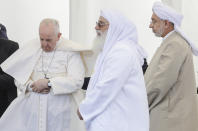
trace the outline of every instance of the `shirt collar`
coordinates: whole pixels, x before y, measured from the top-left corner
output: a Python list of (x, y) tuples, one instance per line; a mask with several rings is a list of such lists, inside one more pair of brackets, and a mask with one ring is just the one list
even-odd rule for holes
[(167, 34), (163, 39), (163, 41), (167, 39), (174, 31), (175, 33), (175, 30), (173, 30)]

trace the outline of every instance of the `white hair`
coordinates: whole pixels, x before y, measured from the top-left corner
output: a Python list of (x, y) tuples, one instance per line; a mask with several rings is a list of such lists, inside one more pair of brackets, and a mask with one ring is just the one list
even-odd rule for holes
[(40, 23), (40, 27), (42, 23), (43, 24), (46, 24), (44, 25), (53, 24), (54, 28), (54, 31), (57, 36), (58, 32), (59, 34), (60, 32), (59, 22), (55, 19), (50, 18), (47, 18), (43, 19)]

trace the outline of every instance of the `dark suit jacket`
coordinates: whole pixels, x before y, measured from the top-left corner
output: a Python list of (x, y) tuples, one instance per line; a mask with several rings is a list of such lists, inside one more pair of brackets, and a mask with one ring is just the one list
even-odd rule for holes
[(145, 57), (144, 59), (144, 65), (143, 63), (142, 68), (143, 74), (145, 74), (146, 70), (148, 67), (147, 61)]
[[(8, 106), (17, 95), (17, 89), (15, 85), (14, 84), (14, 79), (10, 76), (2, 71), (1, 67), (0, 70), (0, 118)], [(10, 40), (0, 39), (0, 64), (7, 59), (10, 55), (16, 51), (19, 47), (17, 43)]]

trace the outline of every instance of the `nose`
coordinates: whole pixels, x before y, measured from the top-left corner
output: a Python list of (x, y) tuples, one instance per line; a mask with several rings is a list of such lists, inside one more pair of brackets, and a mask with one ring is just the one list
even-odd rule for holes
[(100, 29), (97, 24), (95, 27), (95, 30), (99, 30)]
[(149, 28), (153, 28), (153, 24), (151, 22), (149, 25)]

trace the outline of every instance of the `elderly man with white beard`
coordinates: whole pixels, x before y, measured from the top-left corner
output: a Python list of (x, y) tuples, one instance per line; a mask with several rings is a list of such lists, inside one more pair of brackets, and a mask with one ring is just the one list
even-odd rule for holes
[[(93, 67), (94, 69), (95, 62), (99, 53), (100, 53), (102, 49), (106, 38), (107, 32), (107, 27), (109, 27), (105, 25), (108, 25), (108, 21), (102, 17), (100, 17), (98, 22), (96, 22), (97, 27), (96, 25), (95, 27), (96, 33), (97, 35), (93, 41), (92, 48), (93, 53), (90, 55), (86, 55), (86, 53), (85, 53), (84, 58), (86, 61), (86, 63), (90, 63), (86, 65), (89, 66), (89, 71), (92, 71)], [(143, 75), (145, 73), (148, 66), (147, 61), (146, 59), (148, 55), (147, 54), (141, 46), (138, 47), (143, 49), (140, 50), (143, 50), (141, 55), (144, 57), (142, 57), (144, 61), (144, 62), (142, 66)], [(87, 90), (87, 89), (92, 72), (88, 72), (89, 75), (85, 77), (84, 84), (82, 88), (85, 90)]]
[(142, 69), (141, 67), (143, 63), (143, 54), (145, 54), (141, 47), (138, 44), (136, 27), (126, 18), (122, 14), (117, 11), (107, 10), (102, 10), (101, 15), (97, 24), (95, 28), (97, 31), (98, 36), (102, 36), (104, 40), (103, 45), (101, 49), (95, 65), (94, 73), (91, 78), (89, 86), (87, 91), (85, 100), (80, 104), (78, 112), (79, 118), (85, 121), (87, 131), (149, 131), (149, 118), (147, 98)]
[(157, 50), (153, 57), (145, 74), (145, 79), (148, 97), (149, 108), (150, 114), (150, 131), (198, 131), (198, 118), (197, 99), (195, 83), (195, 74), (193, 65), (193, 61), (192, 52), (194, 55), (198, 55), (198, 51), (194, 44), (186, 37), (179, 27), (182, 21), (182, 15), (171, 8), (165, 5), (160, 2), (155, 2), (153, 6), (153, 14), (151, 18), (151, 22), (149, 27), (152, 29), (156, 36), (164, 38), (160, 46)]

